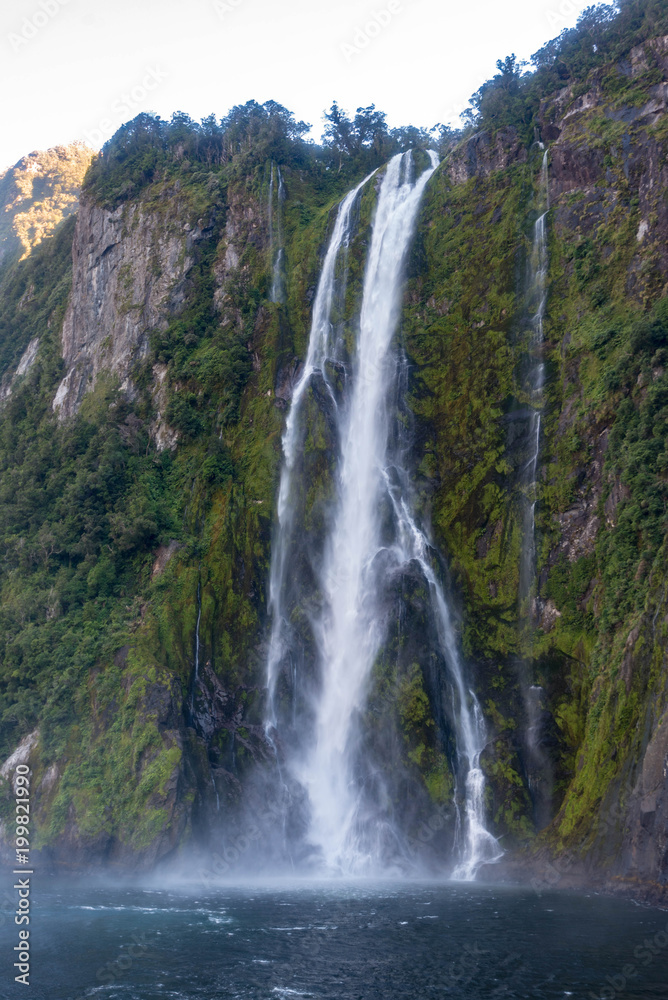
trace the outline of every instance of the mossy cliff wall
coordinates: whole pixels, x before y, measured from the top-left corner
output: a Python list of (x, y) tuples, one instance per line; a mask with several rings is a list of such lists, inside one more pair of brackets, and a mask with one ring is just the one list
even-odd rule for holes
[[(57, 862), (148, 867), (193, 842), (215, 845), (231, 834), (254, 773), (272, 759), (262, 723), (269, 562), (283, 422), (306, 345), (315, 285), (337, 202), (357, 178), (283, 162), (286, 302), (272, 303), (268, 210), (270, 157), (195, 162), (182, 153), (166, 166), (108, 184), (87, 181), (75, 227), (67, 221), (25, 259), (3, 267), (0, 292), (14, 347), (6, 353), (0, 421), (2, 590), (1, 665), (3, 760), (15, 751), (33, 767), (36, 844)], [(535, 134), (526, 139), (509, 127), (469, 137), (450, 151), (428, 186), (409, 263), (400, 342), (409, 363), (408, 398), (419, 509), (438, 546), (467, 664), (487, 718), (490, 740), (483, 757), (492, 826), (512, 848), (559, 855), (632, 884), (664, 884), (668, 875), (665, 523), (668, 423), (667, 39), (658, 38), (543, 101)], [(400, 743), (399, 756), (426, 796), (411, 835), (452, 796), (451, 747), (435, 680), (414, 648), (398, 658), (399, 674), (380, 668), (370, 709)], [(540, 196), (541, 139), (549, 150), (548, 295), (543, 351), (546, 366), (536, 527), (538, 559), (529, 617), (519, 608), (523, 466), (532, 401), (524, 388), (528, 358), (527, 273)], [(540, 739), (553, 819), (538, 832), (526, 741), (526, 685), (541, 687)], [(344, 321), (355, 316), (375, 195), (371, 184), (362, 199), (351, 249)], [(316, 473), (305, 505), (315, 515), (328, 490), (325, 437), (314, 423), (308, 461)]]
[(536, 627), (527, 633), (517, 609), (522, 522), (520, 496), (530, 401), (522, 391), (527, 348), (526, 278), (539, 202), (541, 149), (517, 149), (512, 134), (476, 138), (453, 152), (429, 188), (414, 251), (404, 321), (404, 339), (413, 368), (413, 409), (419, 420), (418, 473), (437, 539), (447, 556), (462, 609), (462, 639), (495, 732), (484, 760), (491, 787), (490, 813), (507, 833), (531, 837), (527, 763), (521, 736), (527, 720), (520, 688), (526, 680), (542, 687), (542, 740), (553, 791), (554, 820), (533, 845), (567, 852), (570, 868), (600, 866), (621, 883), (666, 883), (668, 838), (664, 570), (665, 502), (665, 342), (667, 310), (666, 85), (668, 38), (631, 50), (628, 61), (593, 74), (580, 88), (567, 88), (541, 106), (540, 132), (548, 148), (550, 210), (548, 215), (549, 265), (544, 354), (546, 368), (537, 515), (538, 568), (532, 607)]

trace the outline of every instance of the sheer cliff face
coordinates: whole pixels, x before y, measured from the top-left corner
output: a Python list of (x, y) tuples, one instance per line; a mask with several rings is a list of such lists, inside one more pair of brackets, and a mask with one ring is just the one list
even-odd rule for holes
[[(61, 320), (52, 308), (17, 363), (7, 371), (5, 425), (24, 419), (23, 392), (40, 401), (31, 419), (41, 421), (59, 466), (83, 428), (100, 427), (120, 462), (102, 474), (114, 495), (128, 491), (114, 512), (99, 506), (99, 457), (85, 470), (85, 445), (69, 483), (80, 477), (82, 492), (69, 510), (81, 523), (64, 544), (68, 529), (61, 524), (58, 543), (45, 523), (42, 536), (56, 562), (63, 557), (83, 585), (84, 604), (92, 597), (107, 608), (95, 633), (101, 639), (108, 625), (117, 630), (109, 652), (94, 653), (71, 687), (58, 679), (67, 663), (54, 670), (51, 700), (71, 699), (67, 731), (78, 717), (88, 734), (72, 754), (50, 749), (54, 733), (47, 709), (26, 752), (35, 776), (35, 816), (42, 833), (36, 842), (55, 863), (104, 864), (146, 868), (196, 834), (201, 837), (221, 802), (226, 809), (240, 797), (239, 769), (265, 752), (262, 729), (248, 713), (258, 699), (249, 649), (260, 642), (259, 613), (271, 513), (271, 448), (265, 449), (264, 438), (276, 433), (280, 417), (266, 386), (249, 394), (256, 428), (238, 441), (238, 414), (224, 415), (225, 442), (219, 424), (192, 475), (182, 461), (199, 443), (187, 424), (178, 431), (164, 418), (169, 398), (195, 398), (190, 382), (201, 317), (223, 342), (217, 355), (208, 346), (204, 356), (214, 412), (223, 407), (229, 354), (240, 382), (257, 366), (267, 323), (263, 309), (248, 305), (267, 255), (266, 219), (245, 181), (230, 186), (228, 199), (210, 173), (199, 184), (148, 185), (145, 196), (110, 209), (84, 197), (67, 253), (73, 263)], [(58, 636), (81, 599), (54, 586), (38, 598), (35, 611), (55, 664)], [(201, 536), (204, 516), (209, 542), (198, 565), (184, 551)], [(193, 634), (198, 617), (198, 592), (201, 596), (200, 664), (194, 677)], [(16, 336), (33, 329), (33, 317), (18, 299)], [(106, 553), (116, 551), (120, 531), (125, 539), (120, 564), (114, 554), (98, 560), (95, 539), (106, 537)], [(22, 263), (7, 278), (24, 292), (30, 281)], [(119, 632), (107, 617), (112, 601), (124, 621)], [(71, 631), (85, 644), (86, 624), (79, 618)], [(51, 416), (44, 420), (41, 400), (45, 390)], [(67, 509), (55, 514), (50, 521), (69, 519)], [(260, 443), (255, 460), (245, 449)]]
[[(136, 394), (131, 372), (150, 356), (150, 336), (165, 333), (170, 322), (182, 312), (189, 292), (188, 282), (199, 243), (212, 239), (214, 218), (219, 226), (221, 221), (209, 205), (205, 219), (197, 217), (178, 192), (178, 182), (175, 188), (162, 189), (153, 200), (122, 204), (112, 211), (84, 198), (78, 214), (72, 250), (72, 290), (62, 329), (62, 355), (67, 370), (54, 396), (52, 407), (61, 421), (73, 417), (101, 374), (113, 376), (125, 397), (133, 399)], [(266, 237), (258, 207), (233, 188), (223, 234), (216, 252), (214, 309), (222, 314), (221, 321), (244, 325), (239, 310), (226, 314), (229, 303), (226, 297), (229, 284), (248, 280), (240, 260), (250, 246), (264, 252)], [(178, 435), (164, 423), (161, 404), (166, 368), (158, 363), (153, 370), (154, 395), (158, 413), (153, 429), (160, 447), (175, 445)]]
[[(410, 263), (401, 334), (409, 361), (416, 481), (420, 505), (451, 571), (450, 593), (461, 612), (462, 644), (491, 733), (482, 761), (488, 781), (490, 822), (508, 844), (574, 859), (567, 869), (660, 895), (668, 878), (667, 554), (664, 525), (668, 460), (668, 313), (660, 312), (668, 287), (668, 37), (631, 49), (627, 58), (542, 102), (535, 137), (549, 149), (549, 289), (542, 356), (546, 367), (536, 515), (537, 563), (530, 630), (518, 611), (522, 486), (531, 399), (527, 389), (527, 272), (538, 209), (542, 150), (509, 128), (478, 133), (450, 152), (428, 186)], [(26, 752), (34, 769), (37, 816), (52, 855), (150, 865), (196, 833), (214, 843), (234, 830), (239, 804), (257, 795), (248, 777), (271, 756), (261, 725), (267, 628), (266, 589), (281, 435), (291, 386), (303, 355), (315, 283), (338, 192), (327, 195), (302, 172), (285, 167), (286, 305), (271, 304), (267, 204), (270, 161), (244, 175), (179, 163), (181, 179), (153, 180), (114, 209), (84, 197), (74, 232), (71, 288), (61, 324), (55, 311), (28, 329), (2, 390), (19, 421), (21, 379), (47, 399), (48, 420), (65, 453), (101, 419), (105, 436), (78, 504), (112, 495), (120, 478), (126, 491), (113, 509), (93, 509), (107, 534), (87, 523), (69, 549), (53, 525), (18, 525), (4, 542), (11, 571), (43, 576), (24, 600), (7, 583), (3, 598), (28, 624), (8, 648), (29, 660), (34, 628), (45, 636), (84, 590), (84, 613), (64, 636), (108, 628), (103, 615), (116, 614), (105, 645), (78, 656), (76, 723), (86, 734), (86, 754), (49, 702), (27, 720), (6, 753), (37, 732)], [(527, 682), (541, 691), (540, 738), (552, 791), (552, 821), (537, 839), (525, 744)], [(421, 724), (383, 704), (414, 761), (425, 759), (438, 728), (438, 678), (424, 676), (417, 687)], [(322, 517), (331, 485), (322, 471), (328, 438), (314, 422), (305, 444), (314, 473), (306, 532)], [(374, 194), (371, 187), (360, 203), (344, 312), (359, 292)], [(24, 282), (12, 291), (20, 321), (31, 301)], [(119, 793), (118, 816), (108, 813), (103, 787)], [(45, 352), (54, 337), (63, 368)], [(414, 762), (416, 782), (430, 778)], [(410, 656), (419, 663), (419, 635)], [(86, 410), (87, 397), (105, 404)]]
[(169, 316), (176, 314), (184, 300), (184, 282), (193, 262), (190, 254), (195, 243), (202, 238), (202, 229), (164, 211), (171, 195), (166, 192), (161, 212), (141, 203), (120, 206), (112, 212), (85, 200), (81, 206), (74, 235), (72, 291), (62, 330), (62, 352), (67, 372), (60, 384), (53, 401), (53, 408), (62, 419), (72, 417), (77, 411), (83, 397), (102, 372), (116, 376), (122, 389), (132, 397), (131, 369), (147, 357), (150, 333), (166, 329)]
[[(578, 605), (592, 620), (587, 629), (598, 638), (587, 666), (594, 673), (585, 736), (574, 763), (576, 774), (565, 796), (554, 827), (570, 844), (582, 837), (592, 846), (588, 862), (606, 868), (620, 886), (646, 882), (649, 896), (668, 884), (668, 702), (666, 646), (668, 624), (662, 587), (666, 568), (662, 526), (651, 519), (650, 508), (664, 503), (661, 415), (666, 388), (661, 344), (636, 332), (628, 348), (620, 351), (614, 330), (627, 309), (647, 310), (668, 291), (668, 36), (634, 48), (616, 70), (629, 89), (637, 87), (631, 98), (613, 100), (598, 81), (580, 98), (567, 89), (543, 106), (543, 132), (556, 138), (550, 147), (554, 242), (563, 259), (572, 247), (570, 286), (581, 286), (576, 310), (563, 307), (566, 279), (555, 274), (551, 294), (551, 343), (561, 357), (559, 389), (551, 394), (560, 416), (552, 422), (550, 459), (557, 464), (564, 454), (557, 441), (578, 435), (571, 475), (573, 488), (552, 513), (559, 535), (547, 558), (547, 571), (563, 557), (573, 573), (589, 559), (591, 574)], [(637, 547), (626, 563), (618, 554), (632, 538)], [(620, 574), (633, 574), (625, 599)]]

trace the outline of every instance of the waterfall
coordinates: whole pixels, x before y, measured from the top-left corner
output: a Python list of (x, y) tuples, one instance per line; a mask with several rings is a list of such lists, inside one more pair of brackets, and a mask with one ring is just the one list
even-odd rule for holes
[(524, 497), (523, 534), (519, 582), (520, 620), (523, 625), (522, 643), (524, 659), (522, 666), (523, 679), (522, 684), (527, 723), (525, 735), (528, 777), (538, 828), (545, 826), (550, 818), (551, 787), (546, 787), (546, 774), (549, 770), (549, 764), (541, 748), (542, 688), (530, 682), (526, 656), (529, 650), (538, 606), (536, 596), (536, 557), (535, 510), (538, 494), (538, 472), (545, 372), (543, 357), (544, 334), (543, 329), (547, 300), (548, 255), (547, 240), (547, 215), (549, 210), (548, 151), (545, 149), (541, 165), (539, 215), (535, 223), (528, 281), (528, 309), (530, 321), (529, 346), (530, 360), (527, 389), (532, 404), (528, 427), (528, 457), (521, 471), (520, 483)]
[(275, 699), (278, 671), (289, 641), (289, 629), (284, 602), (288, 556), (294, 521), (294, 510), (290, 503), (293, 492), (293, 473), (298, 450), (301, 419), (307, 391), (315, 371), (324, 375), (324, 361), (333, 346), (331, 316), (335, 290), (337, 258), (349, 241), (352, 209), (359, 193), (369, 179), (370, 175), (342, 199), (323, 264), (315, 298), (306, 360), (293, 390), (292, 400), (282, 440), (283, 460), (278, 493), (277, 529), (272, 550), (269, 592), (269, 611), (272, 622), (268, 659), (267, 678), (269, 705), (266, 723), (267, 734), (270, 738), (277, 725), (277, 715)]
[(202, 607), (201, 604), (201, 580), (198, 578), (197, 597), (197, 615), (195, 635), (194, 662), (194, 674), (191, 697), (191, 716), (194, 716), (194, 710), (195, 696), (199, 675), (200, 634), (200, 627)]
[(402, 274), (423, 193), (439, 162), (436, 153), (429, 152), (429, 164), (415, 179), (412, 153), (397, 154), (388, 164), (380, 183), (363, 284), (356, 349), (348, 368), (343, 402), (339, 402), (328, 375), (328, 364), (341, 361), (341, 344), (332, 321), (337, 257), (349, 244), (352, 208), (367, 178), (343, 199), (327, 250), (316, 295), (306, 362), (295, 388), (283, 438), (284, 459), (278, 496), (278, 525), (273, 548), (270, 587), (271, 632), (267, 676), (269, 695), (267, 733), (273, 739), (280, 724), (276, 693), (277, 679), (289, 653), (291, 633), (284, 591), (290, 574), (291, 539), (295, 530), (291, 503), (306, 392), (317, 376), (331, 396), (337, 435), (335, 500), (321, 556), (315, 569), (319, 602), (310, 612), (319, 680), (310, 705), (309, 732), (288, 759), (289, 771), (307, 799), (305, 836), (314, 856), (327, 870), (351, 873), (379, 870), (393, 852), (402, 852), (402, 837), (387, 809), (378, 808), (359, 777), (360, 719), (365, 709), (371, 673), (387, 635), (383, 602), (389, 581), (418, 569), (427, 588), (441, 654), (448, 668), (455, 708), (458, 774), (464, 780), (466, 809), (457, 878), (471, 879), (481, 863), (496, 860), (501, 854), (497, 841), (484, 827), (484, 778), (479, 759), (487, 738), (479, 703), (466, 684), (445, 596), (429, 554), (433, 551), (413, 512), (410, 475), (396, 442), (401, 436), (393, 396), (402, 362), (395, 341), (401, 306)]
[[(271, 168), (268, 201), (268, 215), (270, 251), (272, 263), (272, 284), (270, 296), (271, 301), (277, 303), (283, 302), (285, 297), (284, 280), (284, 258), (283, 237), (282, 206), (285, 199), (285, 190), (280, 166), (275, 167), (272, 161)], [(274, 215), (273, 211), (274, 191), (274, 183), (275, 171), (278, 180), (277, 195), (276, 230), (276, 246), (274, 240)]]
[(273, 202), (274, 180), (275, 171), (273, 162), (272, 161), (270, 171), (270, 179), (268, 197), (268, 216), (269, 238), (270, 254), (273, 262), (274, 249), (273, 237)]
[(453, 879), (471, 881), (481, 865), (498, 861), (503, 853), (496, 839), (486, 830), (484, 796), (485, 782), (479, 759), (488, 739), (481, 708), (475, 693), (467, 687), (449, 611), (443, 590), (429, 559), (430, 544), (425, 534), (418, 528), (407, 499), (409, 482), (405, 470), (399, 480), (403, 487), (403, 496), (385, 475), (385, 483), (392, 501), (398, 527), (396, 558), (398, 565), (406, 566), (413, 560), (417, 562), (428, 584), (441, 648), (453, 683), (458, 757), (465, 784), (465, 810), (464, 828), (460, 843), (461, 857), (452, 874)]
[(547, 297), (548, 254), (547, 249), (547, 225), (546, 220), (549, 207), (548, 178), (548, 153), (546, 149), (542, 160), (540, 188), (543, 211), (535, 222), (530, 270), (529, 291), (529, 305), (531, 317), (531, 334), (530, 351), (532, 360), (528, 380), (532, 405), (528, 436), (530, 449), (529, 458), (525, 465), (523, 479), (528, 502), (526, 507), (523, 552), (520, 589), (524, 597), (528, 596), (535, 576), (535, 508), (537, 497), (537, 476), (540, 442), (545, 367), (542, 356), (543, 342), (543, 328)]

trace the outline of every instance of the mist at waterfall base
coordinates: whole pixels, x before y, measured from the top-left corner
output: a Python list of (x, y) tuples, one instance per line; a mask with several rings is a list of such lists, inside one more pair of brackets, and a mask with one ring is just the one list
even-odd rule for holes
[[(330, 873), (351, 874), (407, 871), (418, 859), (409, 833), (435, 811), (419, 775), (407, 773), (395, 713), (400, 681), (416, 665), (427, 682), (455, 783), (450, 852), (454, 877), (470, 880), (482, 864), (496, 861), (503, 853), (484, 822), (484, 777), (479, 758), (487, 740), (483, 715), (463, 665), (428, 526), (420, 526), (411, 479), (409, 419), (406, 404), (406, 362), (397, 340), (405, 266), (424, 190), (439, 163), (436, 153), (423, 154), (423, 163), (411, 152), (396, 155), (379, 175), (373, 174), (355, 187), (339, 205), (319, 278), (306, 359), (294, 388), (286, 423), (269, 596), (272, 625), (267, 666), (269, 702), (265, 733), (276, 755), (275, 783), (279, 790), (276, 855), (294, 867), (317, 867)], [(347, 306), (349, 252), (359, 235), (359, 203), (369, 187), (377, 194), (365, 255), (363, 288), (351, 316)], [(318, 481), (327, 485), (314, 512), (304, 503)], [(269, 189), (269, 216), (273, 238), (273, 166)], [(383, 669), (396, 683), (382, 686)]]
[[(37, 904), (31, 918), (31, 981), (29, 991), (6, 975), (0, 982), (2, 1000), (29, 994), (35, 1000), (286, 1000), (302, 997), (323, 1000), (424, 1000), (430, 997), (484, 1000), (497, 997), (548, 1000), (598, 998), (602, 1000), (667, 1000), (668, 913), (591, 895), (494, 888), (472, 883), (437, 886), (411, 881), (295, 883), (176, 889), (160, 884), (145, 887), (90, 888), (71, 883), (47, 887), (42, 879), (34, 885)], [(15, 937), (8, 918), (0, 933), (8, 971)]]

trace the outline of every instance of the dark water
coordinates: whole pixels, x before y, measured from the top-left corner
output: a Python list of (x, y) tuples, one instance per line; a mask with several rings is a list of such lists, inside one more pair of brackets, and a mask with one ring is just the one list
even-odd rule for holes
[(7, 914), (1, 933), (0, 997), (36, 1000), (214, 1000), (297, 1000), (302, 997), (343, 1000), (420, 1000), (430, 998), (623, 998), (631, 1000), (668, 998), (668, 913), (598, 896), (465, 885), (379, 882), (249, 885), (204, 891), (50, 886), (34, 878), (30, 931), (33, 950), (30, 987), (14, 984), (12, 966), (16, 934)]

